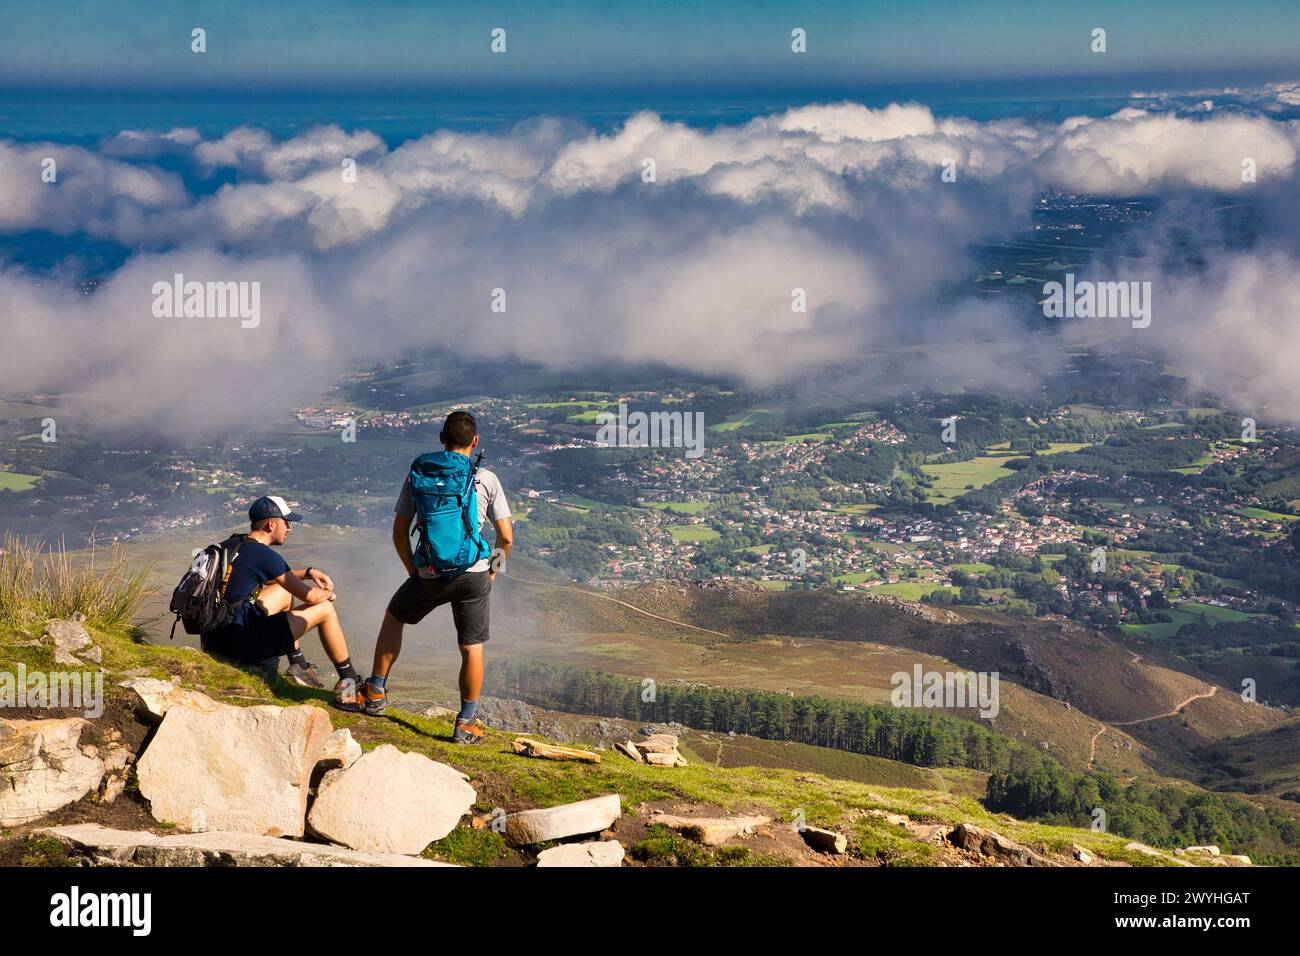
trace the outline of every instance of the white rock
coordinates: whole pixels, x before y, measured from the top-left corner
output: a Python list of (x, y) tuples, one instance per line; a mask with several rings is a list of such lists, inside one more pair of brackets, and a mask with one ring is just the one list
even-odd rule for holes
[(135, 692), (137, 700), (135, 709), (138, 715), (152, 723), (159, 723), (171, 707), (183, 706), (205, 713), (214, 712), (224, 705), (197, 691), (179, 687), (169, 682), (153, 678), (140, 677), (121, 682), (117, 685)]
[(404, 753), (391, 745), (383, 745), (363, 755), (347, 769), (331, 771), (323, 779), (308, 819), (311, 830), (330, 840), (358, 850), (411, 854), (419, 854), (432, 842), (446, 836), (472, 807), (477, 795), (458, 770), (417, 753)]
[(82, 650), (93, 646), (92, 638), (84, 626), (84, 617), (71, 620), (52, 619), (47, 622), (44, 638), (53, 643), (56, 664), (69, 665), (78, 665), (84, 663), (77, 655)]
[(263, 705), (242, 708), (221, 704), (214, 711), (204, 712), (186, 707), (171, 707), (136, 768), (142, 794), (150, 801), (154, 818), (193, 829), (232, 831), (271, 836), (302, 836), (311, 773), (333, 729), (325, 711), (309, 705), (286, 707)]
[(598, 832), (608, 828), (621, 814), (620, 796), (613, 794), (587, 800), (548, 808), (523, 811), (506, 816), (505, 832), (508, 843), (518, 846)]
[(81, 717), (38, 720), (0, 720), (0, 827), (9, 827), (32, 822), (97, 790), (104, 774), (104, 763), (96, 756), (87, 754), (78, 746), (81, 732), (88, 722)]
[(350, 730), (344, 727), (334, 731), (327, 741), (317, 764), (328, 769), (346, 769), (362, 756), (362, 749), (352, 736)]
[(58, 840), (74, 852), (101, 866), (278, 866), (287, 867), (358, 866), (381, 867), (442, 867), (450, 864), (393, 854), (367, 853), (340, 847), (239, 833), (212, 832), (199, 834), (180, 834), (161, 837), (147, 831), (123, 831), (108, 829), (96, 824), (81, 824), (39, 831)]
[(624, 858), (624, 849), (618, 841), (605, 841), (569, 844), (565, 844), (545, 850), (539, 854), (536, 865), (540, 867), (620, 867)]

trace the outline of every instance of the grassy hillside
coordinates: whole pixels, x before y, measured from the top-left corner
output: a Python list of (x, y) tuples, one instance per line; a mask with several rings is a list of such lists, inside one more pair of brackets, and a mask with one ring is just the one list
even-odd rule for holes
[[(1125, 839), (1082, 829), (1036, 825), (986, 811), (965, 787), (946, 786), (949, 792), (915, 786), (880, 786), (766, 765), (722, 766), (700, 761), (683, 768), (650, 768), (609, 752), (598, 765), (547, 762), (515, 755), (508, 745), (514, 735), (491, 732), (486, 743), (470, 749), (449, 744), (450, 720), (423, 717), (397, 709), (380, 719), (343, 713), (327, 706), (325, 693), (276, 682), (270, 685), (258, 675), (218, 661), (190, 648), (153, 646), (139, 641), (121, 628), (91, 627), (108, 673), (106, 718), (129, 711), (128, 692), (115, 686), (126, 675), (166, 678), (234, 705), (303, 703), (326, 709), (336, 727), (348, 727), (366, 750), (386, 742), (449, 764), (467, 773), (479, 796), (475, 811), (485, 814), (500, 806), (512, 812), (617, 792), (622, 798), (633, 856), (647, 863), (662, 862), (661, 855), (700, 865), (781, 864), (801, 861), (781, 853), (783, 841), (775, 840), (768, 856), (683, 847), (675, 837), (646, 827), (649, 809), (689, 806), (697, 811), (718, 810), (764, 812), (780, 823), (802, 813), (811, 825), (844, 827), (852, 836), (851, 862), (872, 865), (924, 865), (935, 862), (944, 849), (912, 839), (902, 829), (864, 812), (872, 809), (905, 814), (921, 822), (981, 824), (1047, 852), (1064, 853), (1076, 842), (1105, 860), (1155, 866), (1163, 861), (1124, 849)], [(431, 857), (465, 864), (506, 865), (527, 862), (524, 854), (506, 847), (493, 831), (461, 827), (425, 852)], [(50, 647), (37, 643), (39, 627), (0, 626), (0, 666), (47, 670), (54, 667)], [(91, 796), (58, 814), (58, 823), (103, 819), (104, 813)], [(127, 815), (135, 827), (146, 824), (143, 799), (130, 785), (123, 800), (133, 805), (113, 811), (117, 818)], [(24, 842), (33, 826), (0, 833), (0, 858), (15, 856), (13, 846)]]

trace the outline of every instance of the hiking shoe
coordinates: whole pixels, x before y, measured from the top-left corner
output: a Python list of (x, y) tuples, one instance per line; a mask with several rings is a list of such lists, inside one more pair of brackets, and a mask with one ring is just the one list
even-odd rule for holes
[(484, 731), (485, 727), (476, 717), (473, 721), (466, 722), (457, 718), (453, 729), (452, 741), (457, 744), (475, 744), (481, 742), (485, 737)]
[(285, 679), (300, 686), (320, 689), (324, 689), (325, 685), (314, 666), (309, 663), (305, 666), (291, 663), (289, 667), (284, 674)]
[(358, 681), (354, 678), (348, 677), (339, 679), (335, 686), (333, 701), (335, 707), (347, 711), (360, 711), (362, 707), (362, 698), (358, 686)]
[(383, 716), (386, 710), (386, 690), (371, 685), (368, 681), (362, 681), (357, 692), (358, 709), (370, 716)]

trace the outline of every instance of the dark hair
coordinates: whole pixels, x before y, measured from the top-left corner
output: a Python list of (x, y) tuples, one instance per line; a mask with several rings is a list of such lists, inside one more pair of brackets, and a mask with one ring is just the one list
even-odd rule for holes
[(447, 447), (456, 449), (465, 448), (469, 446), (477, 434), (477, 428), (475, 419), (469, 412), (457, 410), (450, 413), (445, 420), (440, 435), (440, 439)]
[(251, 530), (259, 532), (265, 530), (270, 524), (274, 517), (266, 517), (268, 518), (259, 519), (251, 522)]

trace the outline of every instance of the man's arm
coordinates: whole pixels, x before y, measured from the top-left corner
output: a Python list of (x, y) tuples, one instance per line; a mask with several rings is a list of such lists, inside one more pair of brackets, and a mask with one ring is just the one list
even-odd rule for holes
[[(326, 590), (331, 591), (335, 589), (331, 578), (319, 568), (312, 567), (308, 569), (291, 569), (292, 573), (306, 582), (306, 580)], [(310, 569), (310, 575), (307, 573)]]
[(302, 580), (298, 573), (290, 569), (278, 577), (269, 580), (280, 585), (293, 596), (308, 604), (313, 605), (335, 600), (333, 591), (310, 585)]
[(412, 515), (395, 514), (392, 530), (392, 538), (394, 547), (409, 576), (414, 576), (416, 573), (410, 539), (410, 529), (413, 519)]

